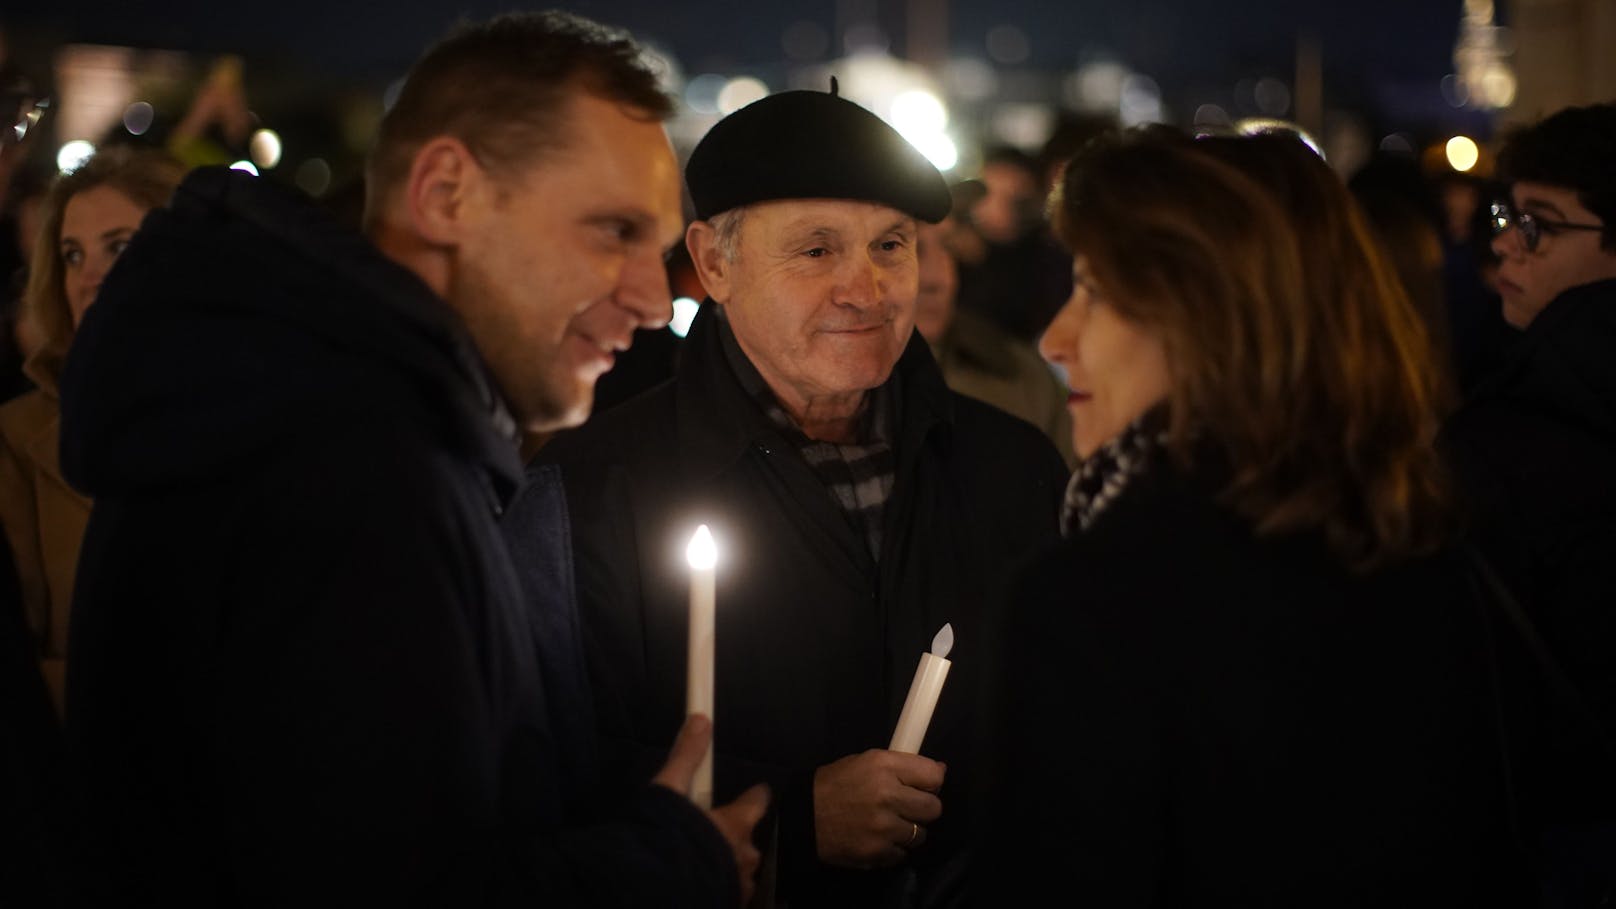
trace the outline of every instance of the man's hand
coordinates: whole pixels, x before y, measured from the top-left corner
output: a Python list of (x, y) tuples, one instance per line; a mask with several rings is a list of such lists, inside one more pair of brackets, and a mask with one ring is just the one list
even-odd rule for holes
[[(759, 784), (749, 789), (732, 802), (705, 812), (729, 844), (739, 871), (742, 893), (741, 905), (745, 905), (751, 901), (761, 856), (753, 841), (753, 830), (766, 811), (770, 796), (767, 785)], [(712, 723), (706, 716), (694, 715), (687, 719), (676, 738), (667, 761), (652, 781), (673, 790), (688, 798), (696, 771), (711, 743)]]
[(828, 864), (865, 869), (894, 865), (926, 839), (926, 826), (942, 815), (942, 803), (936, 794), (943, 784), (946, 765), (917, 755), (875, 749), (847, 757), (815, 770), (813, 795), (816, 842), (819, 858)]

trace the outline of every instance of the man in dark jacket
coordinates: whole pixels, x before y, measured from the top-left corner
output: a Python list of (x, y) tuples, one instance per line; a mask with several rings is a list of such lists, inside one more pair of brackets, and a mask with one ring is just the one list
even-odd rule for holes
[(91, 905), (737, 905), (759, 858), (749, 836), (765, 805), (761, 791), (704, 815), (685, 795), (707, 743), (705, 720), (688, 725), (652, 784), (598, 790), (571, 585), (564, 571), (518, 579), (499, 530), (502, 513), (548, 553), (565, 552), (566, 517), (553, 480), (507, 512), (519, 485), (518, 429), (551, 430), (587, 415), (592, 384), (638, 327), (663, 324), (671, 311), (660, 256), (680, 230), (678, 166), (660, 123), (670, 108), (628, 37), (566, 14), (527, 14), (464, 27), (418, 61), (385, 121), (368, 167), (367, 242), (289, 191), (231, 170), (199, 169), (142, 227), (84, 323), (63, 377), (63, 462), (70, 479), (97, 499), (82, 558), (69, 668), (67, 729), (78, 833), (70, 852), (76, 897)]
[[(643, 773), (656, 742), (677, 728), (684, 711), (689, 575), (681, 554), (697, 525), (710, 524), (720, 550), (717, 586), (715, 796), (731, 795), (761, 777), (777, 792), (773, 899), (794, 907), (939, 904), (958, 894), (965, 857), (959, 847), (968, 817), (968, 749), (984, 619), (1016, 563), (1057, 539), (1057, 504), (1066, 469), (1052, 443), (1029, 424), (948, 390), (913, 322), (917, 289), (916, 222), (942, 220), (952, 200), (937, 170), (876, 116), (836, 95), (790, 91), (756, 102), (718, 123), (693, 151), (685, 172), (697, 217), (685, 238), (708, 296), (688, 333), (675, 379), (548, 443), (538, 460), (560, 466), (574, 526), (580, 601), (609, 759), (621, 775)], [(919, 755), (887, 750), (919, 659), (946, 623), (956, 636), (952, 669)]]
[(1548, 676), (1570, 680), (1550, 688), (1555, 707), (1533, 775), (1544, 784), (1527, 790), (1548, 828), (1546, 838), (1552, 906), (1581, 906), (1616, 898), (1616, 748), (1616, 567), (1616, 349), (1616, 129), (1616, 104), (1566, 109), (1509, 137), (1499, 156), (1499, 172), (1509, 185), (1509, 198), (1494, 205), (1495, 251), (1501, 258), (1498, 275), (1506, 320), (1523, 331), (1500, 371), (1479, 386), (1450, 422), (1447, 438), (1478, 507), (1476, 540), (1505, 578), (1546, 642)]

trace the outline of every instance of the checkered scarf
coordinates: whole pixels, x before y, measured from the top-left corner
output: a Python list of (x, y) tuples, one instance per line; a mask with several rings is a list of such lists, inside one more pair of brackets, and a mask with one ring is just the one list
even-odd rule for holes
[(1108, 441), (1080, 463), (1068, 483), (1063, 502), (1061, 521), (1062, 535), (1068, 537), (1088, 529), (1098, 517), (1127, 487), (1130, 481), (1143, 472), (1156, 449), (1165, 442), (1166, 434), (1158, 428), (1162, 419), (1153, 411), (1134, 419), (1122, 433)]
[(857, 427), (858, 443), (838, 444), (810, 439), (801, 432), (740, 348), (720, 308), (719, 330), (728, 362), (741, 385), (793, 445), (826, 488), (854, 528), (863, 534), (873, 558), (880, 559), (884, 510), (895, 483), (896, 458), (891, 443), (894, 406), (888, 383), (869, 393)]

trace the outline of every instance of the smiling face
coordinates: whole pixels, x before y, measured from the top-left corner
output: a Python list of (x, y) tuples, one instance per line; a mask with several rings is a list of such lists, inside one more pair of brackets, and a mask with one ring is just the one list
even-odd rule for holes
[(566, 126), (570, 138), (565, 147), (547, 153), (521, 173), (494, 178), (491, 190), (467, 201), (469, 233), (458, 249), (446, 298), (460, 314), (518, 420), (530, 431), (545, 431), (581, 423), (592, 409), (594, 382), (613, 366), (614, 354), (629, 348), (635, 328), (663, 326), (672, 315), (663, 255), (678, 238), (682, 221), (678, 164), (661, 124), (618, 104), (579, 91), (566, 105)]
[(73, 195), (64, 207), (58, 248), (63, 266), (64, 288), (75, 329), (79, 324), (85, 312), (94, 301), (102, 281), (139, 226), (147, 210), (110, 185), (101, 184)]
[(871, 203), (836, 200), (786, 200), (760, 203), (747, 207), (739, 232), (734, 261), (727, 260), (700, 224), (691, 233), (692, 252), (710, 296), (724, 307), (738, 343), (788, 412), (797, 417), (825, 400), (861, 400), (863, 393), (885, 382), (912, 335), (918, 283), (915, 218), (894, 209)]
[(1086, 256), (1078, 255), (1074, 262), (1074, 292), (1040, 339), (1039, 352), (1066, 374), (1069, 391), (1068, 407), (1073, 419), (1073, 448), (1080, 457), (1088, 458), (1106, 442), (1122, 433), (1128, 425), (1172, 392), (1165, 346), (1158, 335), (1118, 314), (1092, 278)]
[(1555, 228), (1544, 222), (1561, 222), (1580, 225), (1598, 225), (1602, 222), (1579, 202), (1575, 190), (1522, 180), (1513, 185), (1510, 202), (1515, 211), (1531, 215), (1539, 221), (1542, 233), (1536, 250), (1527, 250), (1520, 228), (1510, 228), (1493, 239), (1492, 248), (1501, 258), (1497, 274), (1505, 319), (1516, 328), (1526, 328), (1546, 306), (1567, 289), (1616, 276), (1616, 252), (1601, 247), (1601, 231)]

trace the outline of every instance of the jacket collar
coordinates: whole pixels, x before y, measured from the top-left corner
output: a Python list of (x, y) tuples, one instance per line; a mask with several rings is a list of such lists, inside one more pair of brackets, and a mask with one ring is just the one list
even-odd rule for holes
[[(712, 479), (732, 467), (748, 449), (788, 447), (789, 443), (742, 387), (725, 359), (717, 305), (710, 298), (704, 301), (685, 339), (676, 373), (675, 400), (682, 473), (693, 480)], [(898, 407), (894, 445), (901, 465), (911, 459), (936, 431), (935, 444), (943, 444), (954, 419), (954, 405), (942, 376), (922, 336), (914, 332), (887, 382), (896, 384)]]

